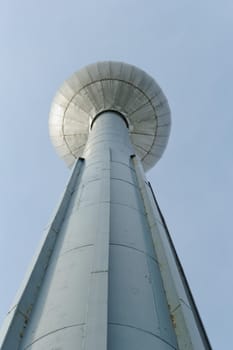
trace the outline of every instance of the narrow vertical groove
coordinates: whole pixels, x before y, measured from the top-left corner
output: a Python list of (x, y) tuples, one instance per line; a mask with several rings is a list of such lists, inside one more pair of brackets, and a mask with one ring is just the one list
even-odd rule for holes
[(83, 344), (83, 349), (88, 350), (107, 350), (108, 317), (108, 284), (109, 262), (109, 249), (110, 227), (110, 194), (111, 150), (107, 149), (105, 154), (103, 167), (102, 170), (102, 177), (99, 192), (99, 197), (98, 214), (99, 222), (96, 228), (96, 234), (94, 246), (92, 269), (90, 279), (88, 303), (87, 303), (86, 326), (86, 332)]
[(198, 326), (200, 333), (204, 343), (207, 350), (211, 350), (212, 348), (206, 332), (201, 318), (199, 313), (194, 299), (190, 288), (186, 277), (181, 263), (178, 256), (174, 245), (171, 237), (165, 220), (163, 216), (158, 203), (154, 192), (150, 183), (149, 181), (148, 184), (153, 197), (155, 204), (157, 208), (163, 224), (165, 229), (166, 234), (168, 239), (178, 268), (184, 285), (189, 299), (191, 308), (195, 317), (197, 326)]
[[(204, 338), (197, 322), (195, 315), (187, 297), (187, 287), (183, 282), (183, 277), (176, 260), (171, 242), (167, 233), (167, 228), (162, 217), (162, 225), (157, 223), (157, 210), (161, 220), (161, 213), (158, 211), (157, 206), (150, 188), (146, 184), (142, 176), (143, 173), (139, 163), (134, 159), (136, 174), (137, 172), (140, 183), (140, 188), (152, 236), (155, 252), (160, 265), (160, 270), (167, 301), (170, 309), (170, 313), (173, 326), (175, 332), (179, 350), (212, 350), (208, 340), (209, 339)], [(186, 302), (180, 303), (185, 298)], [(180, 306), (175, 309), (174, 306)], [(149, 191), (151, 192), (151, 196), (149, 195)]]
[[(131, 157), (134, 167), (139, 188), (145, 212), (147, 218), (148, 226), (150, 227), (149, 219), (149, 215), (147, 203), (147, 198), (146, 198), (144, 189), (145, 187), (145, 180), (143, 177), (143, 172), (140, 164), (136, 156), (132, 155)], [(164, 333), (164, 329), (163, 329), (161, 320), (162, 316), (164, 316), (159, 313), (159, 307), (155, 293), (156, 286), (154, 284), (152, 287), (153, 297), (153, 301), (156, 315), (158, 315), (157, 319), (158, 321), (159, 328), (161, 333)], [(147, 264), (149, 273), (151, 274), (151, 263), (147, 256)], [(158, 260), (155, 248), (154, 251), (156, 260)], [(163, 285), (163, 291), (166, 298), (165, 289)], [(152, 240), (152, 235), (151, 237), (151, 242)], [(161, 277), (161, 273), (160, 271), (160, 275)], [(161, 278), (161, 282), (162, 284), (162, 280)]]

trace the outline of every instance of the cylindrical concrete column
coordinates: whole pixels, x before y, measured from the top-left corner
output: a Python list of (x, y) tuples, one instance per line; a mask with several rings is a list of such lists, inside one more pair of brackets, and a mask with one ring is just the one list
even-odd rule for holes
[(157, 261), (154, 251), (150, 232), (132, 161), (133, 151), (126, 123), (119, 114), (112, 112), (104, 112), (94, 121), (84, 153), (84, 163), (82, 173), (77, 177), (75, 186), (65, 218), (59, 229), (58, 236), (36, 303), (33, 308), (30, 321), (22, 341), (21, 349), (39, 350), (52, 348), (54, 343), (58, 349), (119, 350), (140, 349), (176, 349), (176, 344)]

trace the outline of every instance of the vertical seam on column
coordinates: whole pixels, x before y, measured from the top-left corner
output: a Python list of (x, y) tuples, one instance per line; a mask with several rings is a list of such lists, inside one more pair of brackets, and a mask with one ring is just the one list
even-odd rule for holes
[[(147, 212), (146, 208), (145, 201), (143, 193), (143, 185), (139, 175), (139, 165), (137, 164), (137, 160), (136, 156), (131, 156), (132, 161), (134, 165), (136, 176), (137, 181), (139, 189), (139, 190), (142, 200), (142, 201), (145, 211), (147, 217)], [(152, 290), (153, 298), (153, 302), (156, 314), (157, 315), (159, 314), (158, 310), (159, 310), (156, 300), (156, 297), (154, 291), (153, 285), (150, 280)], [(149, 281), (151, 278), (151, 271), (150, 262), (148, 261), (148, 257), (146, 257), (146, 261), (148, 269), (149, 275)], [(157, 317), (158, 325), (161, 332), (161, 324), (160, 319), (161, 318)], [(155, 255), (156, 259), (157, 259), (156, 253)], [(148, 223), (148, 220), (147, 221)], [(148, 225), (149, 227), (149, 224)]]
[[(180, 298), (178, 291), (176, 291), (177, 296), (176, 298), (178, 302), (175, 308), (171, 309), (171, 313), (174, 315), (175, 311), (179, 308), (181, 304), (185, 305), (189, 309), (191, 310), (193, 316), (196, 321), (196, 325), (205, 348), (211, 350), (211, 346), (203, 324), (201, 319), (193, 297), (187, 280), (181, 263), (178, 256), (167, 226), (164, 218), (161, 211), (153, 190), (150, 183), (148, 182), (149, 189), (152, 195), (153, 203), (157, 209), (162, 222), (162, 225), (165, 231), (166, 237), (170, 247), (170, 251), (173, 259), (175, 263), (176, 269), (179, 274), (181, 284), (186, 296), (187, 296), (189, 304)], [(188, 328), (188, 334), (190, 334), (190, 327), (186, 327)]]
[[(137, 159), (134, 155), (134, 157), (131, 157), (133, 161), (133, 163), (135, 167), (136, 177), (138, 182), (140, 193), (142, 197), (143, 206), (144, 206), (147, 218), (148, 225), (151, 233), (150, 218), (150, 217), (148, 214), (148, 206), (146, 202), (145, 194), (145, 183), (143, 179), (142, 180), (140, 174), (141, 172), (140, 165), (137, 161)], [(156, 302), (156, 298), (154, 292), (154, 288), (153, 291), (153, 297), (156, 313), (158, 313), (158, 306)], [(163, 331), (161, 327), (161, 322), (159, 317), (157, 317), (159, 327), (160, 331)], [(164, 285), (162, 276), (161, 275), (161, 279), (163, 286), (164, 292), (166, 300), (167, 300), (167, 294), (166, 296)], [(148, 260), (147, 258), (147, 262), (149, 273), (151, 273), (151, 269), (148, 262)], [(154, 248), (155, 255), (157, 260), (159, 261), (157, 256), (156, 253), (155, 249)], [(168, 309), (168, 314), (170, 314), (169, 311)]]
[[(86, 350), (92, 350), (94, 345), (96, 350), (107, 350), (108, 317), (108, 285), (109, 263), (109, 251), (110, 229), (110, 195), (111, 161), (111, 151), (109, 148), (106, 153), (105, 162), (104, 161), (102, 172), (104, 173), (100, 182), (99, 195), (98, 218), (99, 222), (96, 228), (96, 232), (95, 241), (93, 249), (93, 258), (90, 276), (90, 280), (88, 294), (88, 299), (86, 315), (86, 330), (82, 348)], [(101, 293), (105, 299), (100, 303), (93, 299), (98, 295), (98, 289), (94, 289), (95, 283), (95, 279), (97, 275), (102, 275), (106, 274), (106, 279), (104, 282), (105, 291), (101, 291)], [(101, 330), (102, 334), (97, 334), (97, 325)], [(106, 216), (104, 212), (106, 209), (106, 202), (107, 204), (107, 213)], [(101, 348), (99, 347), (97, 338), (99, 338)], [(102, 197), (104, 193), (105, 198), (104, 202)], [(100, 284), (96, 287), (100, 289)], [(95, 321), (93, 324), (93, 314)], [(99, 281), (96, 283), (104, 283)], [(93, 331), (93, 327), (95, 327), (95, 331)], [(103, 254), (103, 257), (99, 256)]]

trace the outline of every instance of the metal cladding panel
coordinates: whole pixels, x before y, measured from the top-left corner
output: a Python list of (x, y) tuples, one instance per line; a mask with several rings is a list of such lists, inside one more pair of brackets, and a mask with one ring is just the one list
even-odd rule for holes
[[(93, 245), (94, 236), (95, 232), (92, 230), (92, 219), (95, 222), (98, 220), (98, 212), (96, 206), (92, 205), (89, 209), (88, 207), (77, 208), (73, 208), (73, 211), (69, 213), (69, 220), (64, 222), (64, 230), (66, 230), (66, 234), (62, 242), (61, 251), (62, 254), (70, 251), (75, 248), (77, 250), (83, 248), (81, 247), (89, 246)], [(89, 217), (93, 218), (90, 220), (83, 220), (83, 217)]]
[(114, 350), (127, 350), (132, 349), (132, 338), (133, 340), (133, 350), (143, 350), (141, 349), (150, 350), (172, 350), (176, 349), (176, 348), (165, 342), (161, 339), (148, 332), (144, 332), (133, 327), (127, 326), (129, 327), (123, 327), (119, 324), (109, 324), (109, 349)]
[(133, 165), (130, 160), (128, 167), (115, 160), (113, 155), (114, 172), (112, 166), (111, 195), (110, 257), (109, 266), (109, 308), (108, 312), (109, 332), (109, 349), (129, 349), (137, 347), (135, 340), (140, 337), (139, 343), (146, 349), (153, 349), (156, 345), (160, 349), (176, 349), (176, 341), (163, 288), (160, 271), (154, 251), (153, 246), (152, 239), (136, 176)]
[(114, 195), (111, 201), (113, 204), (116, 203), (120, 203), (120, 205), (127, 207), (132, 208), (138, 211), (143, 214), (144, 212), (144, 208), (142, 204), (139, 199), (140, 198), (140, 194), (138, 188), (131, 184), (127, 182), (124, 182), (120, 180), (116, 179), (112, 179), (111, 184), (111, 190)]
[[(80, 324), (82, 325), (73, 325), (70, 327), (60, 329), (55, 332), (52, 332), (42, 337), (37, 341), (26, 347), (25, 350), (48, 350), (52, 349), (57, 350), (66, 349), (73, 350), (82, 349), (82, 345), (84, 333), (84, 325)], [(75, 348), (74, 345), (73, 340), (75, 337), (76, 341)], [(54, 344), (59, 344), (59, 347), (54, 346)], [(12, 350), (14, 349), (16, 348), (12, 348)], [(9, 350), (11, 349), (10, 347)]]
[(177, 339), (179, 350), (184, 350), (188, 349), (193, 350), (211, 350), (211, 346), (209, 342), (194, 302), (186, 279), (165, 224), (150, 186), (142, 180), (143, 174), (140, 164), (135, 157), (134, 160), (135, 168), (144, 205), (153, 241), (155, 252), (160, 268), (160, 274), (162, 278), (167, 300), (169, 307), (172, 320)]
[(112, 178), (120, 180), (126, 181), (125, 179), (127, 179), (127, 182), (132, 183), (130, 184), (135, 184), (136, 179), (136, 175), (134, 170), (131, 166), (130, 164), (126, 164), (119, 162), (118, 162), (114, 159), (116, 158), (112, 159), (111, 168), (112, 169), (111, 171), (113, 175)]
[[(23, 341), (22, 346), (27, 346), (35, 341), (38, 341), (48, 333), (57, 331), (66, 327), (73, 327), (77, 325), (85, 323), (85, 315), (86, 311), (85, 307), (87, 302), (87, 293), (90, 269), (91, 269), (91, 247), (86, 247), (78, 250), (73, 250), (62, 255), (61, 255), (57, 262), (56, 252), (54, 254), (40, 292), (30, 325), (29, 331)], [(30, 335), (30, 343), (27, 343), (27, 340)]]
[[(159, 269), (156, 262), (151, 258), (147, 256), (142, 252), (122, 245), (112, 245), (110, 249), (110, 277), (109, 281), (110, 285), (109, 294), (109, 323), (137, 329), (140, 332), (145, 332), (157, 337), (175, 347), (175, 338), (172, 331), (171, 322), (160, 277)], [(131, 348), (134, 343), (133, 337), (131, 340)]]
[(79, 181), (80, 168), (82, 167), (82, 161), (79, 160), (75, 166), (58, 207), (45, 231), (45, 235), (37, 252), (34, 258), (27, 274), (17, 294), (14, 302), (8, 313), (7, 317), (0, 332), (0, 346), (2, 350), (11, 350), (18, 349), (22, 339), (24, 337), (27, 326), (38, 297), (41, 285), (47, 270), (48, 265), (57, 239), (57, 229), (61, 227), (61, 222), (63, 221), (67, 211), (74, 186), (74, 180), (77, 185)]
[[(176, 339), (163, 286), (157, 257), (154, 252), (150, 228), (134, 163), (131, 158), (134, 151), (130, 142), (129, 133), (124, 120), (113, 112), (106, 112), (98, 117), (94, 122), (84, 153), (85, 160), (77, 163), (70, 181), (66, 189), (60, 206), (48, 228), (48, 233), (19, 301), (19, 306), (10, 314), (11, 318), (3, 334), (7, 342), (2, 341), (2, 350), (82, 349), (86, 350), (135, 349), (143, 344), (147, 350), (158, 348), (166, 350), (171, 349), (178, 350)], [(30, 306), (26, 324), (20, 312)]]
[(114, 212), (114, 215), (111, 219), (111, 228), (110, 245), (117, 245), (125, 247), (129, 247), (145, 254), (150, 258), (155, 259), (153, 245), (151, 245), (151, 238), (149, 229), (148, 229), (145, 215), (130, 207), (126, 209), (124, 205), (111, 203), (111, 212)]
[[(136, 134), (142, 136), (137, 138), (130, 137), (135, 147), (136, 151), (142, 147), (144, 148), (144, 153), (138, 152), (138, 156), (142, 161), (143, 165), (146, 170), (153, 166), (161, 156), (166, 146), (167, 142), (163, 143), (162, 147), (157, 147), (158, 126), (163, 125), (166, 130), (166, 139), (168, 139), (170, 128), (170, 110), (165, 96), (157, 84), (148, 74), (134, 66), (120, 62), (101, 62), (89, 65), (73, 75), (64, 83), (55, 97), (51, 109), (49, 126), (52, 142), (59, 155), (70, 165), (72, 161), (63, 158), (69, 154), (75, 159), (83, 154), (83, 146), (85, 145), (90, 129), (91, 121), (101, 112), (110, 110), (117, 111), (123, 115), (128, 121), (131, 136)], [(146, 134), (150, 134), (153, 137), (148, 138)], [(64, 144), (64, 149), (59, 145)], [(150, 161), (146, 158), (150, 155)]]

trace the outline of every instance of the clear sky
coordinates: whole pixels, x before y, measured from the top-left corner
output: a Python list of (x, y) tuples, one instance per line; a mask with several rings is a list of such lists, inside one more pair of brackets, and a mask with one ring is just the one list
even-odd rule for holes
[(51, 101), (58, 87), (71, 74), (87, 64), (100, 60), (119, 60), (134, 64), (145, 70), (155, 78), (167, 96), (172, 112), (172, 131), (169, 144), (161, 161), (147, 175), (155, 191), (188, 279), (212, 345), (214, 349), (233, 349), (232, 328), (233, 303), (232, 252), (233, 237), (232, 232), (232, 182), (233, 172), (232, 157), (233, 139), (232, 94), (233, 66), (233, 0), (146, 0), (142, 1), (118, 0), (79, 1), (75, 0), (0, 0), (0, 81), (1, 121), (0, 154), (1, 167), (0, 188), (0, 319), (2, 321), (18, 288), (51, 214), (56, 205), (69, 173), (65, 166), (55, 153), (49, 141), (47, 122)]

